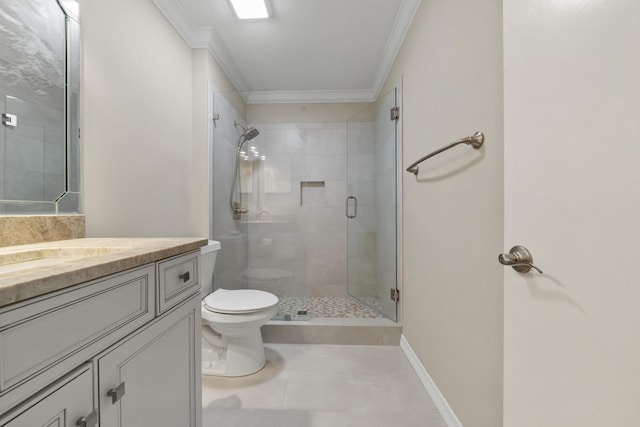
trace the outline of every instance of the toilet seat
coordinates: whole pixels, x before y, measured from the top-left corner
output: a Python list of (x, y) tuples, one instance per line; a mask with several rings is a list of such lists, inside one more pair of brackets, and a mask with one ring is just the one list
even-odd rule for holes
[(278, 304), (278, 298), (274, 295), (270, 293), (258, 290), (244, 289), (234, 290), (218, 289), (204, 299), (204, 308), (213, 312), (225, 314), (245, 314), (258, 312), (272, 307)]

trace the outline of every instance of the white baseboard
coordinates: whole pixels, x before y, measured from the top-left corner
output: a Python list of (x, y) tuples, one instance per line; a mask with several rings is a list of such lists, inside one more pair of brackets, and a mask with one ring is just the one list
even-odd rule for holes
[(447, 427), (463, 427), (461, 423), (450, 406), (421, 362), (407, 341), (404, 335), (401, 335), (400, 346), (425, 388), (441, 415)]

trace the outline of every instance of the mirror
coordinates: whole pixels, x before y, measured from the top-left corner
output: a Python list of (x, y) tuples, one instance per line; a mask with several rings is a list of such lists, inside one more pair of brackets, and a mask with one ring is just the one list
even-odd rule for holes
[(2, 118), (0, 129), (0, 214), (44, 214), (75, 213), (79, 211), (80, 178), (79, 159), (79, 120), (80, 50), (77, 0), (1, 0), (0, 5), (0, 111)]

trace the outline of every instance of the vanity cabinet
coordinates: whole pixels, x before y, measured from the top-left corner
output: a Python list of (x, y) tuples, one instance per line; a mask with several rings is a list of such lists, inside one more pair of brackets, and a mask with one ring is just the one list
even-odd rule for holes
[[(129, 427), (200, 427), (200, 297), (197, 274), (198, 251), (195, 251), (128, 270), (49, 294), (0, 308), (0, 427), (72, 426)], [(161, 285), (170, 291), (164, 305), (159, 298)]]
[(97, 358), (100, 419), (100, 427), (109, 427), (146, 426), (153, 427), (195, 427), (200, 414), (200, 408), (199, 355), (196, 351), (199, 347), (200, 299), (198, 294), (131, 338), (111, 349), (105, 354)]

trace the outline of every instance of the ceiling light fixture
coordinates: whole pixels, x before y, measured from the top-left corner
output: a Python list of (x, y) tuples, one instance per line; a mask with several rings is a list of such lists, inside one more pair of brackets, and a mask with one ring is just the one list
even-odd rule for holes
[(268, 0), (229, 0), (230, 3), (238, 19), (265, 19), (270, 17), (270, 12), (267, 3)]

